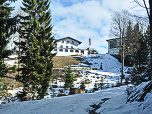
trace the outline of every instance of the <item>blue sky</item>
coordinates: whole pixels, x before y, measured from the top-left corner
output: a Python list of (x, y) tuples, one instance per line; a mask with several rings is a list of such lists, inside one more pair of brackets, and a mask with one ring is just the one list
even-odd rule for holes
[[(137, 7), (133, 9), (132, 8), (137, 4), (133, 3), (133, 0), (51, 0), (51, 4), (50, 7), (52, 14), (52, 23), (54, 26), (54, 33), (56, 33), (56, 39), (61, 38), (67, 37), (68, 36), (76, 39), (82, 42), (82, 43), (79, 48), (84, 48), (84, 49), (88, 48), (89, 40), (90, 37), (91, 39), (91, 48), (93, 48), (97, 49), (99, 53), (107, 53), (108, 49), (107, 48), (108, 44), (105, 40), (110, 39), (109, 35), (109, 31), (111, 22), (111, 16), (113, 15), (114, 11), (119, 11), (122, 9), (128, 10), (133, 14), (147, 15), (146, 14), (146, 10), (142, 9), (142, 11), (140, 7)], [(21, 0), (18, 0), (18, 1), (11, 5), (15, 6), (15, 10), (16, 9), (13, 13), (17, 12), (17, 11), (21, 5)], [(142, 3), (142, 0), (138, 1)]]

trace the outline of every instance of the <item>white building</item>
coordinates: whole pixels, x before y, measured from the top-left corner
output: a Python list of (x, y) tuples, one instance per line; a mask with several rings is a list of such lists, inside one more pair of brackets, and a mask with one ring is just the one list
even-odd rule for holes
[(120, 38), (116, 38), (114, 39), (110, 39), (106, 40), (108, 43), (108, 54), (117, 55), (119, 54), (119, 48), (118, 48), (121, 44), (121, 39)]
[(51, 52), (53, 53), (57, 53), (56, 57), (57, 56), (63, 56), (78, 55), (88, 55), (88, 50), (86, 49), (79, 49), (79, 45), (83, 42), (81, 42), (73, 38), (69, 37), (65, 37), (65, 38), (55, 40), (55, 42), (54, 42), (56, 46), (56, 48)]

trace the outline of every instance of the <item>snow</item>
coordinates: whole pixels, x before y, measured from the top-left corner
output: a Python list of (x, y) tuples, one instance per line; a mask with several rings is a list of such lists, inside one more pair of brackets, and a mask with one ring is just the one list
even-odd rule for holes
[[(77, 78), (77, 81), (74, 81), (74, 87), (78, 87), (80, 86), (80, 82), (86, 79), (88, 79), (93, 82), (89, 84), (85, 84), (87, 91), (91, 91), (94, 86), (95, 83), (101, 83), (101, 77), (103, 77), (104, 89), (97, 91), (93, 93), (87, 93), (72, 95), (68, 95), (70, 89), (64, 90), (62, 87), (64, 86), (64, 82), (59, 82), (59, 80), (57, 80), (57, 84), (56, 84), (58, 88), (54, 88), (54, 90), (52, 90), (48, 89), (48, 94), (45, 98), (41, 100), (37, 100), (20, 102), (16, 102), (4, 104), (0, 104), (0, 114), (21, 114), (19, 113), (26, 114), (87, 114), (92, 110), (96, 110), (95, 111), (96, 113), (107, 114), (151, 114), (152, 112), (152, 95), (151, 93), (147, 93), (145, 97), (145, 101), (141, 102), (136, 101), (132, 102), (127, 102), (127, 98), (128, 98), (126, 90), (129, 88), (129, 91), (133, 93), (130, 94), (133, 95), (136, 91), (140, 91), (138, 95), (141, 95), (143, 91), (142, 92), (143, 88), (150, 82), (144, 82), (134, 88), (132, 85), (128, 85), (117, 87), (112, 88), (113, 85), (116, 85), (116, 81), (118, 81), (118, 77), (120, 80), (121, 70), (121, 63), (116, 59), (110, 55), (106, 54), (99, 54), (97, 55), (80, 56), (85, 59), (80, 64), (76, 65), (71, 65), (71, 69), (74, 70), (79, 71), (81, 76), (83, 77)], [(8, 93), (10, 93), (14, 96), (15, 96), (17, 92), (22, 90), (22, 88), (17, 88), (13, 90), (9, 90)], [(60, 92), (61, 88), (62, 89), (64, 94), (65, 94), (69, 96), (56, 97)], [(100, 106), (97, 110), (90, 105), (96, 105)], [(14, 60), (10, 60), (12, 61), (8, 61), (8, 63), (13, 65)], [(102, 66), (103, 70), (100, 69), (100, 66), (102, 62)], [(125, 73), (126, 78), (130, 74)], [(127, 71), (128, 67), (125, 67), (125, 71)], [(110, 100), (106, 100), (103, 102), (103, 98)], [(110, 88), (107, 88), (108, 83)], [(95, 71), (91, 69), (96, 68)], [(7, 63), (7, 61), (4, 62)], [(54, 82), (53, 85), (55, 85)], [(2, 102), (1, 99), (0, 102)], [(128, 68), (131, 69), (133, 68)]]
[(15, 58), (19, 56), (17, 55), (12, 55), (8, 56), (8, 58)]
[(89, 108), (89, 104), (95, 103), (100, 101), (103, 98), (110, 98), (119, 95), (123, 94), (125, 89), (125, 85), (124, 87), (116, 88), (111, 88), (103, 90), (93, 93), (80, 94), (67, 96), (65, 97), (57, 97), (49, 99), (45, 99), (32, 101), (19, 102), (4, 104), (6, 105), (1, 105), (1, 108), (0, 113), (7, 114), (21, 114), (19, 113), (26, 114), (62, 114), (60, 113), (67, 114), (84, 114), (88, 112), (86, 112)]
[[(144, 102), (135, 102), (129, 103), (131, 102), (126, 102), (127, 100), (127, 96), (125, 93), (125, 88), (126, 90), (127, 86), (122, 86), (120, 87), (110, 88), (101, 90), (94, 93), (88, 93), (72, 95), (67, 96), (63, 97), (58, 97), (47, 99), (46, 99), (31, 101), (17, 102), (0, 105), (0, 113), (3, 114), (21, 114), (19, 113), (26, 114), (87, 114), (89, 110), (93, 110), (94, 109), (88, 105), (97, 104), (104, 98), (110, 98), (110, 99), (104, 102), (98, 110), (95, 111), (102, 114), (151, 114), (152, 112), (152, 95), (151, 93), (147, 94), (146, 99)], [(138, 86), (138, 89), (142, 88), (140, 87), (142, 86)]]
[[(127, 98), (125, 94), (120, 95), (116, 97), (111, 98), (111, 99), (101, 106), (100, 111), (101, 112), (103, 113), (101, 114), (114, 114), (112, 113), (119, 114), (117, 113), (126, 114), (152, 114), (152, 99), (151, 101), (152, 97), (152, 93), (147, 93), (146, 98), (145, 96), (145, 101), (141, 102), (139, 102), (135, 101), (130, 103), (131, 102), (126, 102), (127, 100)], [(132, 94), (136, 93), (134, 92), (140, 90), (140, 91), (138, 95), (141, 95), (143, 93), (142, 90), (149, 82), (144, 82), (142, 83), (138, 86), (137, 86), (133, 89), (134, 93)], [(131, 94), (130, 96), (132, 96)], [(136, 97), (135, 95), (134, 97)]]

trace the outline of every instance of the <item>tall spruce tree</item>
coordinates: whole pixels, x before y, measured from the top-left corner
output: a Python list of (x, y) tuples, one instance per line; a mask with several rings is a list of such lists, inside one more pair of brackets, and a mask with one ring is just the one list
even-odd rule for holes
[(141, 65), (146, 65), (147, 63), (148, 51), (148, 47), (146, 41), (147, 43), (146, 39), (146, 35), (141, 35), (139, 39), (140, 48), (139, 48), (137, 52), (135, 52), (134, 57), (135, 63), (139, 70), (140, 70)]
[(17, 16), (13, 18), (9, 17), (11, 16), (11, 11), (15, 10), (14, 9), (13, 7), (10, 7), (10, 3), (13, 2), (17, 1), (15, 0), (1, 0), (0, 3), (0, 82), (2, 81), (2, 77), (6, 74), (7, 70), (5, 65), (4, 62), (4, 58), (8, 56), (8, 51), (5, 50), (8, 43), (9, 43), (10, 37), (10, 36), (16, 32), (16, 28), (15, 26), (17, 22)]
[(125, 55), (129, 55), (128, 54), (130, 55), (132, 52), (132, 47), (133, 43), (132, 45), (133, 41), (132, 43), (133, 36), (133, 32), (132, 23), (129, 19), (128, 26), (126, 32), (126, 37), (125, 37), (123, 42), (125, 43), (124, 49), (125, 53)]
[[(49, 82), (53, 72), (52, 71), (53, 64), (52, 59), (55, 55), (50, 52), (54, 49), (53, 43), (54, 37), (51, 31), (52, 31), (53, 27), (51, 24), (51, 20), (52, 20), (51, 16), (51, 12), (49, 9), (50, 4), (50, 0), (23, 0), (22, 4), (25, 6), (20, 8), (28, 15), (22, 16), (20, 16), (21, 23), (20, 21), (21, 26), (19, 31), (20, 37), (21, 38), (25, 39), (25, 42), (21, 42), (21, 46), (22, 54), (26, 54), (25, 55), (20, 57), (21, 61), (20, 62), (24, 64), (22, 70), (21, 68), (22, 73), (18, 76), (17, 80), (18, 80), (24, 84), (24, 87), (22, 95), (21, 93), (20, 95), (23, 101), (23, 97), (27, 95), (28, 92), (33, 93), (33, 98), (36, 97), (36, 99), (40, 99), (44, 98), (45, 95), (48, 87), (49, 86)], [(38, 93), (37, 97), (36, 95), (35, 97), (34, 93)]]
[(123, 50), (125, 50), (125, 54), (128, 55), (132, 55), (133, 56), (137, 50), (138, 50), (140, 46), (139, 41), (140, 36), (141, 38), (141, 30), (140, 32), (138, 21), (134, 26), (133, 28), (132, 25), (131, 21), (129, 21), (129, 22), (126, 33), (125, 42), (124, 40), (125, 45), (125, 49)]

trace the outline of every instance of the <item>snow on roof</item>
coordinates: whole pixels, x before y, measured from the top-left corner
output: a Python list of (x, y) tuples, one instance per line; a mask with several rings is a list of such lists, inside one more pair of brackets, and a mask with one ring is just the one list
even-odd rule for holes
[(107, 41), (119, 39), (122, 39), (120, 38), (113, 38), (106, 40)]

